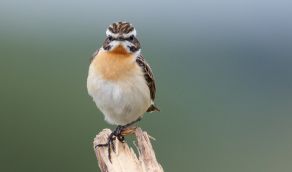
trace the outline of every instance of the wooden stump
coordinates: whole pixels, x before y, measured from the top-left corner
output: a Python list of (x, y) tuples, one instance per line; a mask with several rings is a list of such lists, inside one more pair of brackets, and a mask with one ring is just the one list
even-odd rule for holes
[(97, 158), (99, 167), (102, 172), (163, 172), (162, 166), (157, 162), (154, 150), (153, 149), (147, 132), (141, 130), (141, 128), (136, 128), (135, 135), (137, 139), (137, 145), (139, 154), (138, 158), (132, 148), (129, 148), (128, 143), (120, 143), (117, 139), (113, 142), (116, 146), (116, 153), (111, 152), (112, 160), (112, 164), (108, 158), (108, 152), (107, 147), (100, 147), (94, 148), (98, 144), (106, 143), (107, 139), (111, 132), (111, 129), (105, 129), (98, 134), (94, 140), (93, 144), (95, 153)]

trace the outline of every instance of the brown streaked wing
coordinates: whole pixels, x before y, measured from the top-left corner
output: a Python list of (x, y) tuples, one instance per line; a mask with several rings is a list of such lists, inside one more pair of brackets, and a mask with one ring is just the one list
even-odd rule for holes
[[(154, 77), (151, 69), (149, 65), (144, 59), (142, 55), (139, 55), (136, 60), (136, 61), (138, 64), (142, 69), (144, 73), (144, 77), (149, 88), (150, 92), (150, 96), (152, 100), (153, 101), (154, 101), (156, 92), (156, 87)], [(159, 109), (152, 104), (148, 109), (147, 112), (155, 111), (159, 111)]]

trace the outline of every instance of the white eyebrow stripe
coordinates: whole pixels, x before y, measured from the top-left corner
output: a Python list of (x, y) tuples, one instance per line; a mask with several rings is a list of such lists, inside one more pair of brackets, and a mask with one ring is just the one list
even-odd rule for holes
[[(112, 33), (108, 28), (106, 31), (106, 36), (111, 36), (116, 38), (120, 35), (117, 33)], [(136, 36), (136, 31), (137, 30), (133, 29), (134, 30), (126, 34), (122, 34), (122, 36), (126, 38), (132, 36), (130, 35)]]

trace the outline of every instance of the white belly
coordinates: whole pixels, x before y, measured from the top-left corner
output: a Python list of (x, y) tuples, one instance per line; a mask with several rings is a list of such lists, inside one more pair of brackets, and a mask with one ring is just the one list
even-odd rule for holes
[(89, 69), (89, 72), (87, 80), (87, 86), (88, 92), (92, 97), (97, 106), (104, 115), (105, 116), (105, 120), (111, 124), (120, 125), (124, 125), (129, 123), (135, 120), (141, 116), (147, 110), (151, 103), (150, 92), (145, 80), (142, 71), (135, 74), (124, 77), (123, 80), (108, 80), (102, 79), (100, 75), (96, 72), (92, 64)]

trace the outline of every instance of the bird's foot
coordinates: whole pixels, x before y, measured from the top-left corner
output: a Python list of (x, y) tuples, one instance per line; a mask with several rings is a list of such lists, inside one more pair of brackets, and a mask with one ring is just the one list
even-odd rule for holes
[(141, 118), (138, 118), (138, 119), (130, 123), (123, 126), (120, 125), (109, 135), (107, 143), (103, 144), (97, 144), (95, 147), (95, 148), (100, 147), (107, 147), (108, 149), (108, 157), (111, 163), (111, 149), (114, 152), (116, 152), (116, 148), (114, 142), (115, 139), (117, 138), (120, 142), (124, 143), (125, 137), (126, 136), (134, 133), (136, 129), (136, 127), (129, 127), (133, 124), (141, 120)]

